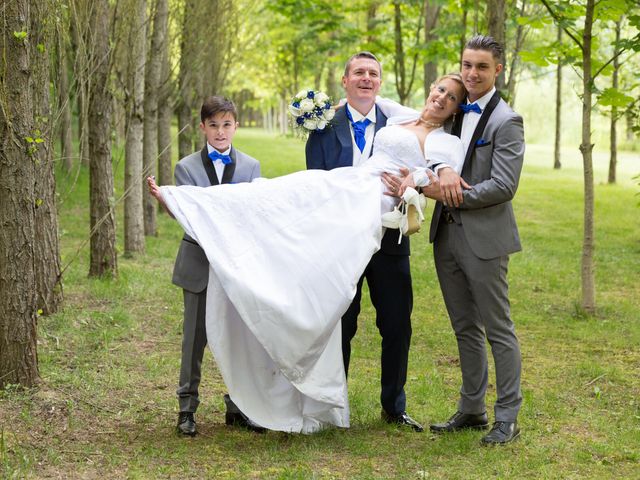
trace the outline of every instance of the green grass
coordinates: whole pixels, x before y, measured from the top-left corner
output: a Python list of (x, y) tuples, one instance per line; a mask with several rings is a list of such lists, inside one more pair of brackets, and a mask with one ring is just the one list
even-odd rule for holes
[[(181, 233), (179, 226), (165, 215), (159, 215), (159, 237), (147, 239), (146, 255), (119, 260), (118, 280), (88, 279), (88, 249), (77, 251), (88, 232), (88, 172), (59, 178), (62, 263), (69, 266), (64, 275), (65, 305), (59, 313), (39, 319), (39, 356), (42, 384), (31, 392), (12, 388), (0, 393), (0, 478), (254, 478), (297, 479), (320, 478), (445, 478), (640, 478), (640, 284), (640, 208), (631, 176), (639, 170), (628, 155), (622, 158), (619, 186), (605, 185), (606, 157), (596, 157), (596, 241), (597, 315), (587, 318), (579, 309), (582, 224), (582, 177), (578, 153), (566, 151), (564, 170), (554, 172), (550, 148), (530, 145), (515, 207), (525, 251), (512, 256), (509, 273), (513, 316), (522, 345), (524, 402), (520, 417), (522, 439), (501, 449), (480, 447), (480, 432), (438, 436), (400, 431), (379, 421), (379, 340), (371, 304), (365, 299), (352, 359), (349, 382), (352, 426), (349, 430), (329, 430), (310, 436), (274, 433), (259, 435), (224, 426), (223, 384), (210, 354), (206, 353), (198, 419), (201, 434), (192, 440), (174, 435), (177, 403), (174, 394), (179, 368), (182, 299), (180, 290), (169, 281)], [(459, 385), (457, 350), (434, 272), (431, 248), (424, 232), (412, 239), (412, 268), (415, 302), (407, 395), (409, 414), (426, 424), (444, 419), (454, 411)], [(274, 138), (259, 130), (240, 129), (236, 145), (261, 160), (265, 177), (304, 168), (304, 143), (295, 139)], [(122, 192), (122, 161), (117, 165), (117, 191)], [(488, 400), (491, 405), (495, 397), (492, 372)], [(118, 228), (124, 225), (119, 205)]]

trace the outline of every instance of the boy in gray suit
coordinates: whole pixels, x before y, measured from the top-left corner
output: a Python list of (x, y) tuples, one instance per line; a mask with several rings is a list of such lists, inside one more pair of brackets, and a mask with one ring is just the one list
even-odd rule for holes
[[(205, 348), (207, 344), (205, 318), (206, 296), (208, 280), (208, 262), (203, 250), (192, 238), (185, 234), (181, 242), (174, 268), (172, 282), (183, 289), (184, 311), (182, 353), (179, 386), (177, 390), (180, 411), (177, 428), (179, 433), (190, 436), (196, 435), (195, 413), (199, 403), (198, 388), (201, 376), (201, 365)], [(191, 185), (205, 187), (226, 183), (250, 182), (260, 176), (260, 166), (257, 160), (232, 147), (232, 141), (238, 127), (236, 107), (230, 100), (220, 96), (211, 96), (204, 100), (201, 110), (201, 119), (200, 128), (206, 139), (206, 144), (202, 150), (185, 157), (176, 164), (174, 175), (176, 186)], [(238, 409), (229, 397), (225, 395), (226, 412), (225, 421), (228, 425), (238, 424), (257, 431), (263, 430), (252, 424)]]

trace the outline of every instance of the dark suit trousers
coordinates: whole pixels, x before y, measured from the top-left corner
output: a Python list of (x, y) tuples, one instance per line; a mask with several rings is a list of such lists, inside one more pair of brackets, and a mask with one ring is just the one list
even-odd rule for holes
[(207, 290), (199, 293), (194, 293), (183, 289), (184, 307), (182, 354), (179, 384), (177, 391), (180, 412), (195, 412), (199, 404), (198, 389), (201, 377), (201, 366), (205, 349), (207, 344), (205, 315)]
[(350, 343), (357, 330), (357, 318), (360, 311), (362, 281), (366, 278), (369, 287), (371, 300), (376, 312), (376, 323), (382, 338), (381, 367), (381, 403), (384, 410), (391, 415), (398, 415), (406, 410), (406, 398), (404, 390), (407, 373), (408, 355), (412, 330), (410, 319), (413, 301), (409, 255), (388, 255), (379, 251), (372, 258), (359, 282), (354, 300), (342, 318), (342, 347), (345, 370), (348, 374), (351, 350)]
[(461, 397), (458, 406), (459, 411), (470, 414), (478, 414), (486, 411), (485, 398), (488, 382), (488, 365), (485, 336), (490, 345), (495, 365), (497, 398), (495, 406), (495, 421), (516, 421), (522, 399), (520, 388), (521, 360), (520, 347), (510, 315), (510, 306), (508, 296), (507, 272), (509, 259), (507, 255), (490, 259), (481, 259), (474, 255), (465, 236), (462, 225), (456, 223), (448, 224), (441, 219), (434, 244), (434, 259), (441, 289), (458, 345), (462, 375)]

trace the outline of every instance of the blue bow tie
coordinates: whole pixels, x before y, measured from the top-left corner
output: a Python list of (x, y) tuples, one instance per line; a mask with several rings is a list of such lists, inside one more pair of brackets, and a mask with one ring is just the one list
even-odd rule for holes
[(472, 103), (470, 104), (461, 104), (460, 107), (464, 113), (474, 112), (480, 114), (482, 113), (482, 108), (476, 103)]
[(214, 163), (216, 160), (220, 160), (225, 165), (227, 165), (232, 162), (231, 156), (227, 155), (221, 154), (215, 150), (212, 150), (208, 155), (208, 156)]
[(354, 139), (361, 153), (363, 152), (366, 142), (365, 135), (366, 127), (372, 122), (367, 118), (358, 122), (354, 122), (353, 118), (348, 108), (345, 106), (347, 116), (350, 121), (353, 128), (354, 135)]

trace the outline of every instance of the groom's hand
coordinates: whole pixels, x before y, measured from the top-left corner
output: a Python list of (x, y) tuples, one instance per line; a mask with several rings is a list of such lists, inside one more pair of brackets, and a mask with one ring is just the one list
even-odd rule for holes
[(441, 200), (445, 206), (452, 206), (459, 207), (463, 202), (463, 189), (469, 189), (471, 188), (451, 167), (443, 167), (438, 171)]

